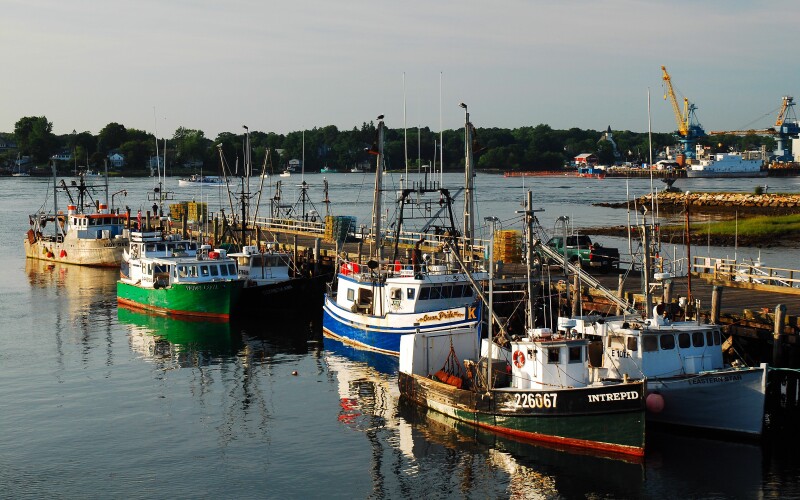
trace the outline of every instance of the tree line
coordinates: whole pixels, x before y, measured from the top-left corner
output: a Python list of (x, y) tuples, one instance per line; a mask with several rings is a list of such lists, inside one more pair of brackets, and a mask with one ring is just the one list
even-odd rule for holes
[[(474, 147), (477, 169), (506, 171), (559, 170), (581, 153), (595, 153), (601, 165), (628, 162), (635, 164), (649, 163), (649, 134), (627, 131), (613, 131), (613, 143), (602, 139), (603, 132), (582, 129), (554, 130), (547, 124), (512, 129), (498, 128), (475, 128)], [(101, 170), (110, 152), (119, 152), (126, 159), (119, 172), (132, 174), (148, 170), (156, 151), (156, 139), (152, 133), (111, 122), (96, 135), (87, 131), (61, 135), (52, 134), (53, 125), (45, 116), (20, 118), (16, 123), (12, 137), (18, 149), (0, 154), (0, 165), (12, 166), (18, 155), (29, 156), (36, 165), (47, 165), (53, 155), (64, 152), (72, 154), (72, 164), (62, 161), (57, 167), (67, 171), (77, 166)], [(375, 123), (366, 121), (359, 127), (343, 131), (332, 125), (284, 134), (256, 131), (249, 131), (254, 170), (265, 166), (268, 172), (282, 171), (291, 159), (305, 158), (305, 170), (311, 172), (327, 167), (341, 171), (372, 160), (367, 150), (375, 143)], [(434, 163), (438, 169), (441, 157), (446, 171), (464, 167), (464, 129), (446, 130), (440, 134), (427, 127), (406, 129), (386, 129), (384, 150), (387, 169), (405, 169), (407, 157), (410, 169)], [(229, 167), (242, 169), (245, 145), (245, 131), (220, 133), (213, 140), (206, 137), (202, 130), (179, 127), (170, 138), (158, 138), (160, 156), (166, 147), (167, 167), (203, 172), (212, 175), (221, 169), (220, 149)], [(773, 148), (775, 143), (772, 138), (752, 135), (705, 137), (698, 142), (715, 150)], [(654, 132), (652, 139), (654, 155), (675, 144), (674, 134)]]

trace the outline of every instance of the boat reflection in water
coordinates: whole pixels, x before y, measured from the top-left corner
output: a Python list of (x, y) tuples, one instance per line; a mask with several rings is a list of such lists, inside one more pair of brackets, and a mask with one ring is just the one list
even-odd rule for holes
[(55, 318), (56, 323), (55, 334), (59, 341), (72, 339), (82, 343), (87, 342), (101, 324), (106, 328), (113, 322), (114, 310), (116, 306), (115, 285), (119, 271), (115, 269), (91, 267), (49, 262), (43, 260), (25, 259), (25, 270), (30, 292), (29, 313), (24, 308), (16, 309), (17, 313), (28, 315), (17, 318), (7, 316), (6, 320), (10, 322), (48, 316)]
[(175, 318), (166, 316), (149, 314), (120, 306), (117, 313), (120, 324), (131, 326), (129, 337), (131, 349), (146, 358), (166, 361), (170, 360), (181, 366), (201, 366), (212, 364), (214, 359), (224, 359), (235, 355), (242, 345), (242, 340), (240, 334), (237, 339), (232, 333), (231, 323), (224, 321), (212, 321), (208, 319)]
[(149, 359), (170, 360), (183, 367), (226, 363), (234, 359), (249, 364), (265, 363), (277, 354), (304, 354), (308, 352), (308, 341), (315, 331), (319, 332), (321, 319), (316, 323), (303, 320), (290, 321), (285, 318), (275, 322), (253, 321), (214, 321), (207, 318), (179, 318), (147, 313), (121, 306), (118, 309), (118, 319), (121, 324), (131, 326), (129, 338), (131, 349)]
[(398, 428), (403, 443), (402, 435), (410, 436), (410, 427), (407, 423), (402, 427), (396, 417), (399, 392), (396, 382), (398, 363), (397, 358), (391, 356), (352, 347), (325, 335), (323, 339), (324, 355), (323, 360), (329, 373), (335, 374), (341, 409), (339, 413), (339, 421), (357, 430), (364, 430), (382, 428)]
[[(643, 459), (624, 455), (602, 455), (594, 451), (582, 450), (571, 447), (562, 449), (552, 444), (524, 442), (461, 422), (441, 413), (401, 400), (398, 413), (403, 419), (413, 424), (413, 454), (418, 457), (422, 451), (426, 455), (456, 453), (470, 455), (474, 460), (459, 460), (465, 464), (478, 463), (480, 457), (491, 468), (505, 473), (506, 478), (497, 480), (506, 487), (506, 492), (511, 498), (550, 497), (583, 497), (588, 492), (595, 492), (598, 497), (609, 495), (633, 498), (642, 496), (644, 477)], [(469, 491), (470, 484), (463, 484), (464, 491)], [(462, 478), (470, 477), (462, 472)], [(432, 443), (439, 446), (438, 451)]]

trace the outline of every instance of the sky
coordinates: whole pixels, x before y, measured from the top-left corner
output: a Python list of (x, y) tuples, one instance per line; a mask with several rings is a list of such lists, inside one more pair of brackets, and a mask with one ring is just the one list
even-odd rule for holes
[(463, 128), (464, 112), (457, 104), (466, 103), (474, 126), (509, 128), (546, 124), (554, 128), (648, 131), (648, 113), (653, 132), (671, 132), (677, 128), (671, 104), (664, 99), (661, 65), (666, 66), (678, 96), (696, 103), (698, 119), (706, 131), (763, 128), (773, 125), (784, 95), (800, 96), (800, 66), (794, 41), (800, 10), (798, 0), (751, 1), (523, 0), (403, 0), (216, 0), (0, 0), (0, 40), (4, 68), (0, 82), (0, 132), (13, 132), (16, 121), (25, 116), (47, 116), (56, 134), (87, 131), (95, 135), (111, 121), (170, 138), (178, 127), (201, 130), (212, 140), (221, 132), (241, 133), (245, 124), (253, 131), (282, 133), (331, 125), (350, 130), (383, 114), (388, 128), (427, 126), (434, 130)]

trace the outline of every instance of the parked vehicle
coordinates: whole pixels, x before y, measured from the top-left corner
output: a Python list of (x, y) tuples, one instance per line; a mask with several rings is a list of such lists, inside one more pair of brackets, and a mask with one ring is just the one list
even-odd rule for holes
[[(619, 252), (617, 248), (610, 247), (606, 247), (597, 242), (593, 242), (588, 235), (573, 235), (566, 237), (566, 249), (564, 247), (564, 237), (560, 236), (556, 236), (550, 239), (546, 244), (561, 255), (564, 255), (566, 250), (566, 258), (570, 263), (584, 267), (594, 267), (599, 268), (601, 272), (608, 272), (613, 268), (619, 268)], [(549, 258), (545, 260), (549, 263), (556, 263)]]

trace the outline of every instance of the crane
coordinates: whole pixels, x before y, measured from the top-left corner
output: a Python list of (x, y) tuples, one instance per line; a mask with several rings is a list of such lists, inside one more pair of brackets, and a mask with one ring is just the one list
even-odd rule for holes
[[(697, 121), (695, 112), (697, 107), (684, 97), (683, 102), (683, 110), (680, 109), (676, 95), (674, 91), (671, 78), (665, 67), (661, 65), (662, 73), (662, 79), (666, 88), (664, 98), (670, 100), (678, 127), (677, 134), (678, 140), (682, 146), (682, 153), (685, 158), (695, 158), (695, 143), (698, 138), (705, 136), (705, 132)], [(678, 162), (681, 163), (680, 157)]]
[(733, 135), (737, 136), (758, 135), (763, 135), (776, 136), (777, 147), (773, 154), (774, 159), (778, 161), (792, 161), (792, 156), (789, 145), (791, 138), (796, 138), (800, 133), (800, 126), (794, 113), (793, 108), (794, 106), (793, 97), (789, 96), (783, 96), (774, 128), (741, 130), (733, 131), (711, 131), (709, 135)]

